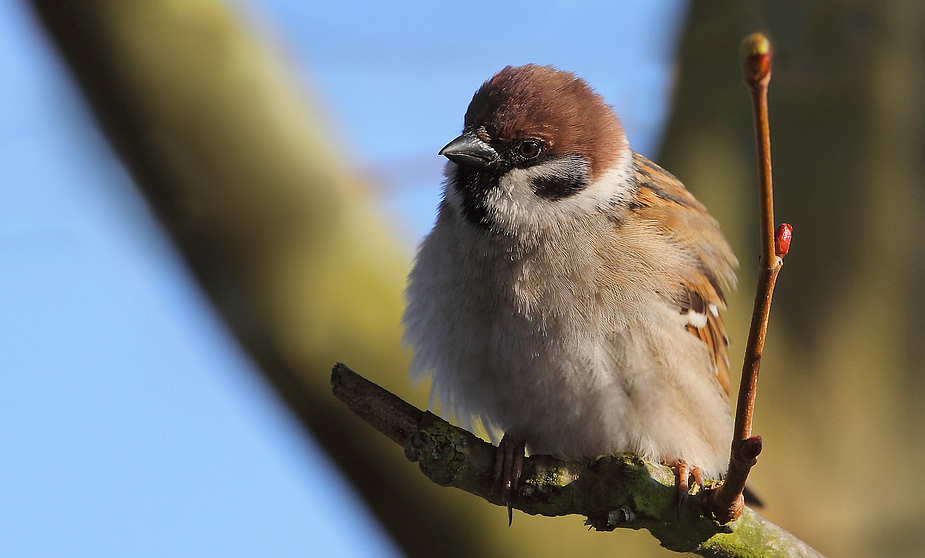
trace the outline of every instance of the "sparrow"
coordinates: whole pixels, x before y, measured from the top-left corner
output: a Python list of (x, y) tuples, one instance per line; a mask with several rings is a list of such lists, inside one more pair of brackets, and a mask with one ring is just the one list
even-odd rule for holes
[(468, 426), (476, 420), (503, 433), (494, 473), (510, 516), (525, 451), (574, 460), (629, 453), (677, 468), (680, 490), (686, 497), (689, 471), (701, 485), (704, 477), (718, 480), (726, 472), (733, 430), (726, 331), (719, 311), (725, 308), (723, 288), (734, 287), (736, 259), (715, 221), (675, 177), (631, 148), (615, 112), (583, 79), (548, 66), (505, 67), (477, 90), (466, 112), (462, 134), (438, 152), (447, 158), (443, 195), (435, 225), (420, 245), (408, 282), (403, 320), (405, 342), (412, 350), (411, 378), (432, 377), (434, 396)]

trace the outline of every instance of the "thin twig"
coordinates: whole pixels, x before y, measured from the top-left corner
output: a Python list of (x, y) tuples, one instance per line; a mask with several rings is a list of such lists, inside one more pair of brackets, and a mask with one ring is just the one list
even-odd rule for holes
[(791, 227), (783, 224), (775, 234), (767, 94), (771, 71), (771, 49), (769, 41), (761, 34), (752, 34), (743, 41), (742, 50), (745, 78), (752, 98), (756, 137), (760, 194), (759, 199), (761, 250), (757, 288), (743, 366), (736, 411), (736, 415), (729, 467), (725, 481), (719, 488), (710, 492), (705, 501), (708, 508), (722, 523), (738, 518), (745, 507), (742, 495), (749, 472), (762, 448), (762, 439), (751, 434), (758, 375), (767, 329), (773, 292), (777, 277), (783, 262), (782, 257), (789, 250)]
[(759, 207), (761, 250), (760, 265), (765, 268), (777, 268), (779, 259), (775, 254), (772, 174), (770, 150), (770, 138), (768, 108), (768, 87), (771, 75), (771, 49), (769, 41), (762, 34), (753, 34), (745, 39), (742, 46), (742, 54), (745, 78), (752, 100), (759, 175)]

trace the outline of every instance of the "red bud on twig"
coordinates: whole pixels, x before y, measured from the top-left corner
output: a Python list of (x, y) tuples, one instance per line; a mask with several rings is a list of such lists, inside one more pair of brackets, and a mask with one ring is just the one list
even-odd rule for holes
[(775, 234), (775, 252), (778, 257), (783, 257), (789, 252), (792, 236), (792, 226), (786, 223), (783, 223), (777, 228)]

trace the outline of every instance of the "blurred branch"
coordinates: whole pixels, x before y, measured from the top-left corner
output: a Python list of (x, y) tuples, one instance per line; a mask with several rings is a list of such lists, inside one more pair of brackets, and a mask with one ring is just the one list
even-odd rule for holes
[(103, 129), (195, 275), (236, 336), (290, 408), (338, 462), (410, 556), (482, 556), (489, 543), (463, 534), (456, 521), (463, 512), (461, 503), (418, 497), (419, 479), (401, 472), (402, 459), (355, 459), (356, 455), (382, 442), (332, 400), (327, 390), (327, 372), (334, 357), (357, 359), (404, 383), (407, 359), (400, 346), (401, 296), (410, 259), (377, 215), (360, 184), (307, 103), (303, 87), (274, 51), (247, 30), (230, 9), (218, 0), (35, 0), (31, 2), (72, 70)]
[[(532, 456), (525, 459), (520, 491), (512, 500), (515, 508), (533, 515), (557, 516), (577, 514), (587, 517), (586, 524), (600, 531), (610, 531), (617, 528), (648, 529), (665, 548), (680, 552), (693, 552), (703, 556), (736, 557), (754, 556), (760, 548), (761, 556), (816, 557), (821, 556), (802, 542), (747, 508), (736, 521), (723, 525), (702, 512), (699, 498), (688, 498), (678, 521), (675, 476), (670, 468), (628, 454), (602, 458), (591, 464), (563, 461), (547, 456)], [(421, 411), (338, 363), (332, 370), (331, 381), (334, 394), (356, 414), (404, 448), (406, 458), (418, 462), (423, 473), (437, 484), (461, 489), (497, 505), (502, 505), (500, 495), (494, 489), (493, 469), (495, 448), (464, 429), (453, 426), (431, 413)]]

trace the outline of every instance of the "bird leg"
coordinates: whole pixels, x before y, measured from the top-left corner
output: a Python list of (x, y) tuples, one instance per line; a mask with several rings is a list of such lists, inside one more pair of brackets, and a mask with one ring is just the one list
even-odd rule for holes
[(494, 469), (495, 490), (500, 490), (502, 502), (507, 506), (509, 526), (512, 522), (512, 499), (517, 490), (522, 472), (525, 449), (525, 442), (516, 440), (506, 433), (497, 447)]
[(688, 499), (690, 487), (689, 482), (689, 478), (692, 474), (697, 482), (702, 488), (702, 475), (699, 468), (695, 467), (690, 467), (686, 461), (678, 460), (669, 465), (677, 472), (677, 518), (680, 522), (681, 516), (681, 511), (684, 504)]
[(699, 487), (701, 492), (705, 489), (705, 479), (702, 470), (697, 466), (691, 468), (691, 473), (696, 483)]

